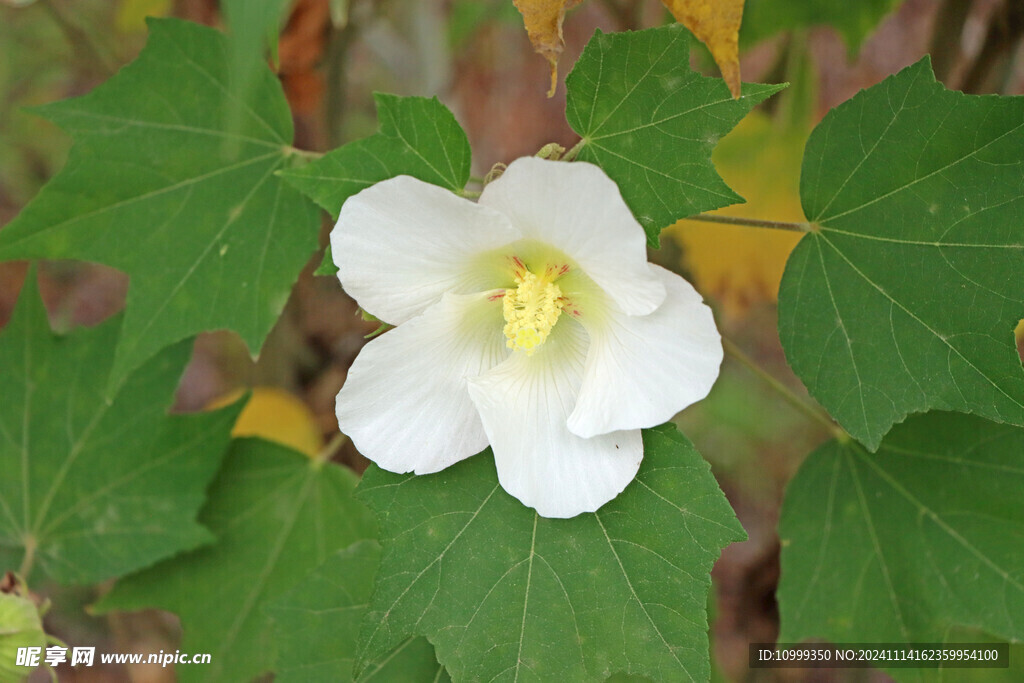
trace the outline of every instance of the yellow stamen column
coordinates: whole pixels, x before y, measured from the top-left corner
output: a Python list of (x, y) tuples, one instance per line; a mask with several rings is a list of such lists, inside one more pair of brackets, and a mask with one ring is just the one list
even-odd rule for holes
[(503, 302), (503, 312), (506, 323), (503, 330), (507, 340), (507, 347), (514, 350), (524, 350), (529, 356), (546, 340), (559, 317), (564, 304), (560, 288), (554, 283), (527, 270), (523, 270), (522, 275), (516, 274), (515, 279), (517, 286), (515, 290), (510, 289), (506, 290)]

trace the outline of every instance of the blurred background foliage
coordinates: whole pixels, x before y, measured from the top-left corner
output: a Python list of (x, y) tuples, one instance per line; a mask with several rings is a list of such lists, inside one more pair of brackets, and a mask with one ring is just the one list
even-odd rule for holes
[[(555, 141), (567, 147), (576, 142), (564, 119), (564, 87), (548, 100), (548, 63), (533, 53), (512, 0), (267, 0), (263, 3), (208, 0), (0, 0), (0, 225), (7, 223), (60, 166), (70, 139), (31, 112), (32, 106), (87, 92), (133, 58), (146, 40), (145, 16), (175, 16), (223, 28), (228, 23), (241, 44), (267, 44), (295, 116), (298, 147), (322, 152), (376, 130), (372, 92), (439, 96), (465, 127), (473, 147), (475, 175)], [(768, 373), (800, 397), (806, 394), (786, 366), (775, 330), (775, 300), (785, 260), (798, 235), (685, 220), (669, 228), (652, 259), (690, 278), (713, 305), (721, 328), (759, 370), (728, 357), (712, 395), (676, 418), (708, 460), (751, 538), (728, 548), (714, 571), (713, 661), (721, 680), (886, 680), (885, 675), (871, 671), (747, 670), (747, 643), (774, 641), (779, 627), (774, 592), (778, 577), (778, 541), (775, 531), (783, 489), (804, 455), (829, 435), (786, 402), (758, 373)], [(930, 52), (937, 75), (947, 86), (973, 93), (1024, 94), (1024, 3), (1016, 0), (876, 0), (838, 3), (831, 0), (749, 0), (740, 37), (744, 81), (791, 82), (791, 87), (752, 114), (718, 145), (713, 159), (722, 177), (748, 201), (720, 213), (769, 220), (802, 220), (798, 189), (802, 148), (811, 129), (829, 109)], [(203, 334), (178, 390), (177, 411), (193, 411), (225, 404), (247, 389), (257, 387), (235, 434), (260, 434), (313, 455), (338, 434), (332, 405), (350, 364), (375, 324), (363, 320), (333, 278), (312, 277), (316, 257), (302, 276), (283, 315), (256, 361), (230, 333)], [(40, 587), (57, 605), (46, 617), (47, 630), (70, 644), (94, 645), (107, 652), (173, 650), (178, 628), (173, 615), (155, 612), (95, 618), (87, 615), (96, 590)], [(41, 287), (53, 324), (59, 329), (98, 323), (123, 307), (128, 282), (124, 274), (98, 265), (58, 262), (41, 267)], [(595, 28), (613, 32), (654, 26), (672, 19), (658, 0), (590, 0), (566, 16), (560, 76), (569, 70)], [(60, 670), (60, 680), (174, 680), (170, 669), (100, 667)], [(0, 264), (0, 325), (7, 321), (24, 276), (26, 264)], [(246, 34), (255, 4), (260, 11), (281, 12), (280, 36)], [(335, 457), (361, 472), (366, 462), (346, 443)], [(717, 77), (710, 54), (698, 47), (691, 66)]]

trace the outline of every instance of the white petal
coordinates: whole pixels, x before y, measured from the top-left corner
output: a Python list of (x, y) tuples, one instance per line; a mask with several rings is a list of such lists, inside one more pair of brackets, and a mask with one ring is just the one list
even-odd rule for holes
[(622, 199), (617, 185), (597, 166), (582, 162), (557, 162), (527, 157), (514, 161), (500, 177), (485, 188), (478, 202), (506, 214), (525, 239), (538, 240), (558, 248), (575, 261), (625, 312), (635, 315), (651, 313), (665, 298), (664, 286), (647, 270), (646, 235)]
[(341, 431), (351, 438), (358, 451), (382, 468), (397, 473), (414, 471), (418, 474), (433, 473), (485, 449), (488, 442), (475, 407), (468, 394), (467, 380), (497, 365), (508, 355), (502, 330), (501, 302), (489, 301), (487, 294), (471, 295), (449, 295), (417, 317), (369, 342), (359, 353), (337, 398), (336, 410)]
[(494, 454), (499, 481), (506, 491), (545, 517), (567, 518), (596, 510), (623, 490), (636, 475), (643, 455), (640, 430), (617, 432), (588, 439), (581, 438), (567, 431), (566, 420), (573, 407), (580, 384), (586, 343), (585, 331), (572, 320), (563, 320), (557, 324), (546, 342), (530, 358), (520, 351), (489, 372), (468, 382), (470, 394), (479, 411)]
[(331, 236), (332, 253), (339, 270), (338, 276), (345, 290), (367, 311), (389, 323), (397, 325), (417, 315), (439, 300), (444, 292), (468, 294), (498, 287), (475, 257), (519, 238), (506, 218), (494, 210), (456, 196), (452, 192), (407, 176), (400, 176), (372, 185), (346, 201)]
[(593, 315), (584, 314), (580, 319), (590, 335), (584, 377), (575, 409), (567, 422), (572, 433), (585, 437), (626, 429), (646, 428), (662, 423), (687, 406), (705, 397), (717, 378), (723, 355), (721, 340), (711, 312), (691, 285), (679, 276), (652, 264), (651, 269), (668, 290), (665, 302), (654, 312), (646, 316), (629, 316), (612, 306), (604, 312), (592, 311)]

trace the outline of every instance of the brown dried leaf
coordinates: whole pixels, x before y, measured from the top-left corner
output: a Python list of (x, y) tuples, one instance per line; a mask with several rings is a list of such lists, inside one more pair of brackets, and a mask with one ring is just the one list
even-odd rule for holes
[(738, 50), (738, 35), (742, 19), (744, 0), (661, 0), (678, 21), (683, 24), (700, 40), (709, 48), (734, 98), (739, 98), (741, 83)]
[(564, 46), (562, 26), (566, 11), (578, 5), (582, 0), (514, 0), (515, 5), (522, 15), (529, 38), (536, 52), (545, 57), (551, 66), (551, 84), (547, 96), (552, 97), (556, 91), (558, 77), (557, 64)]
[(325, 56), (331, 25), (330, 9), (327, 0), (298, 0), (293, 6), (281, 35), (279, 44), (280, 76), (289, 102), (295, 112), (302, 114), (311, 114), (316, 110), (322, 100), (325, 89), (324, 75), (319, 67)]

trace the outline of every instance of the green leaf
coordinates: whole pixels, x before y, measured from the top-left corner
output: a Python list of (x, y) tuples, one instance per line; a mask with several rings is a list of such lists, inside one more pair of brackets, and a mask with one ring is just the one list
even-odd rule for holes
[(88, 95), (41, 108), (39, 112), (72, 134), (74, 143), (66, 166), (0, 234), (0, 259), (76, 259), (105, 263), (131, 275), (126, 314), (111, 377), (111, 391), (138, 365), (166, 345), (204, 330), (227, 328), (237, 331), (252, 351), (257, 350), (282, 310), (293, 282), (316, 247), (319, 222), (316, 209), (274, 175), (276, 170), (290, 164), (291, 116), (278, 81), (264, 65), (246, 100), (231, 96), (226, 39), (215, 30), (172, 19), (150, 20), (150, 39), (137, 60)]
[(742, 97), (734, 101), (722, 79), (704, 77), (689, 68), (689, 33), (681, 24), (641, 31), (606, 34), (597, 30), (566, 80), (567, 93), (566, 118), (585, 143), (576, 159), (596, 163), (617, 183), (625, 201), (644, 228), (652, 246), (657, 246), (660, 230), (683, 217), (744, 201), (722, 181), (710, 160), (713, 147), (756, 105), (785, 86), (744, 84)]
[[(1005, 668), (944, 668), (938, 678), (943, 683), (1020, 683), (1024, 678), (1024, 642), (1009, 642), (1008, 646), (1009, 654), (1009, 666)], [(946, 643), (976, 643), (986, 645), (1007, 643), (1005, 639), (996, 637), (978, 630), (960, 627), (952, 627), (944, 636)], [(894, 672), (898, 677), (900, 672)]]
[(314, 275), (319, 276), (334, 276), (340, 271), (335, 263), (334, 264), (331, 245), (328, 244), (325, 249), (321, 263), (314, 272)]
[(166, 415), (191, 350), (191, 340), (170, 347), (137, 369), (110, 403), (104, 397), (120, 323), (117, 318), (91, 329), (80, 329), (62, 338), (51, 333), (33, 274), (30, 270), (15, 313), (0, 337), (0, 472), (0, 554), (15, 567), (22, 562), (27, 548), (33, 555), (35, 569), (63, 584), (90, 584), (139, 569), (161, 559), (210, 542), (213, 536), (194, 520), (227, 446), (241, 403), (216, 412), (178, 416)]
[[(780, 523), (782, 576), (778, 592), (782, 623), (781, 643), (821, 637), (834, 642), (942, 642), (954, 625), (975, 627), (1006, 639), (1024, 639), (1024, 462), (1024, 430), (971, 416), (929, 412), (893, 429), (874, 455), (855, 443), (827, 443), (807, 459), (788, 487)], [(902, 668), (899, 675), (913, 678), (918, 672)]]
[(329, 212), (336, 218), (346, 198), (380, 181), (400, 175), (408, 175), (459, 193), (468, 181), (470, 173), (471, 150), (466, 135), (450, 111), (435, 98), (405, 97), (376, 93), (375, 98), (380, 130), (372, 136), (346, 144), (306, 166), (282, 173), (283, 177)]
[(244, 97), (248, 96), (250, 87), (259, 79), (266, 54), (269, 50), (272, 62), (277, 68), (278, 56), (278, 40), (282, 21), (286, 11), (291, 4), (291, 0), (220, 0), (228, 27), (230, 40), (230, 72), (234, 92)]
[(834, 0), (746, 0), (743, 12), (743, 20), (740, 36), (741, 47), (748, 46), (783, 31), (823, 25), (831, 26), (841, 34), (851, 53), (856, 53), (862, 43), (884, 17), (901, 4), (901, 0), (858, 0), (854, 2), (838, 2)]
[(966, 96), (936, 84), (926, 59), (833, 109), (813, 133), (806, 147), (801, 182), (802, 202), (814, 230), (800, 241), (789, 260), (780, 290), (779, 330), (787, 358), (808, 389), (851, 434), (873, 450), (891, 426), (911, 413), (937, 409), (971, 412), (996, 421), (1024, 425), (1024, 376), (1012, 330), (1024, 315), (1024, 154), (1024, 97)]
[[(302, 683), (346, 683), (354, 680), (352, 675), (359, 624), (368, 606), (380, 560), (380, 545), (374, 541), (361, 541), (335, 554), (286, 594), (269, 605), (268, 612), (274, 620), (276, 636), (280, 645), (275, 681)], [(414, 638), (406, 641), (380, 661), (370, 666), (358, 680), (362, 682), (401, 681), (411, 683), (450, 680), (436, 659), (433, 648), (425, 638)]]
[[(271, 63), (276, 71), (279, 65), (278, 47), (281, 25), (292, 0), (220, 0), (228, 35), (228, 78), (229, 96), (244, 101), (250, 101), (266, 68), (268, 51)], [(230, 134), (238, 131), (243, 110), (234, 106), (229, 110), (227, 119), (224, 123), (224, 131)]]
[(216, 544), (175, 558), (119, 581), (95, 608), (100, 612), (159, 607), (179, 614), (184, 631), (181, 651), (211, 653), (213, 662), (208, 666), (179, 667), (177, 674), (182, 681), (244, 681), (270, 670), (276, 659), (277, 642), (270, 617), (265, 614), (263, 607), (285, 592), (338, 549), (374, 535), (375, 526), (367, 510), (352, 497), (356, 477), (341, 467), (321, 463), (281, 446), (256, 439), (236, 440), (222, 469), (209, 492), (209, 499), (199, 518), (217, 537)]
[(0, 574), (0, 683), (17, 683), (25, 680), (31, 669), (17, 664), (17, 657), (19, 649), (31, 647), (46, 648), (48, 638), (44, 631), (39, 609), (28, 594), (27, 587), (12, 574)]
[(673, 426), (644, 431), (645, 457), (637, 478), (622, 494), (596, 512), (567, 520), (542, 518), (500, 489), (489, 451), (429, 476), (395, 475), (371, 466), (360, 487), (360, 497), (368, 502), (381, 521), (384, 554), (371, 606), (364, 622), (359, 658), (363, 665), (380, 657), (411, 635), (426, 635), (437, 649), (437, 655), (455, 680), (602, 680), (619, 671), (650, 676), (654, 680), (703, 680), (709, 677), (706, 608), (710, 568), (724, 546), (745, 536), (702, 457)]

